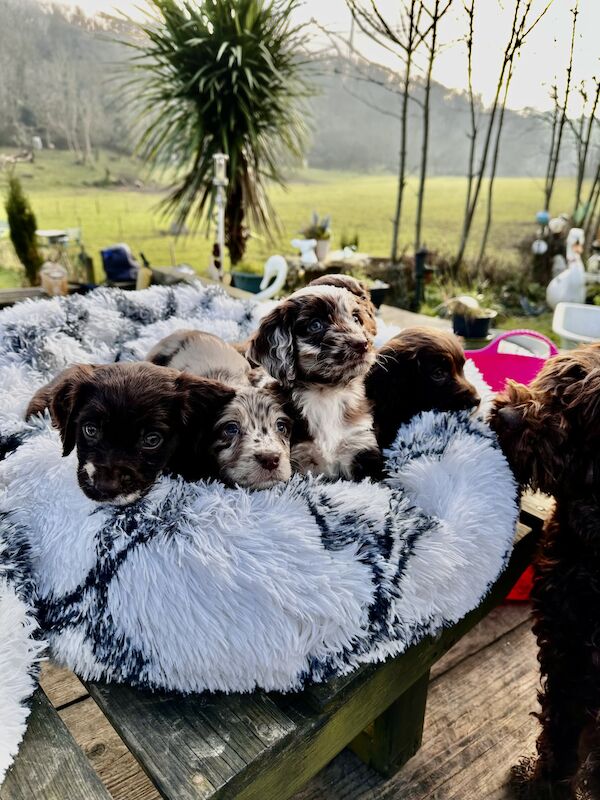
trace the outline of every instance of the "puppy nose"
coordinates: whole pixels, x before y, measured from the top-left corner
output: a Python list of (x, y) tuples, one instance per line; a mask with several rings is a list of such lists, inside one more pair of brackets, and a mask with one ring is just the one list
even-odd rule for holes
[(131, 472), (126, 469), (113, 469), (113, 470), (100, 472), (97, 477), (95, 483), (96, 488), (107, 495), (118, 495), (132, 486), (133, 482), (133, 476)]
[(368, 349), (368, 343), (366, 339), (355, 339), (350, 342), (350, 347), (358, 353), (365, 353)]
[(479, 406), (481, 402), (481, 398), (478, 394), (474, 394), (471, 392), (465, 396), (465, 404), (467, 408), (475, 408)]
[(270, 471), (274, 470), (279, 466), (280, 460), (280, 455), (276, 453), (265, 452), (267, 453), (259, 453), (255, 454), (256, 460), (260, 463), (262, 467)]

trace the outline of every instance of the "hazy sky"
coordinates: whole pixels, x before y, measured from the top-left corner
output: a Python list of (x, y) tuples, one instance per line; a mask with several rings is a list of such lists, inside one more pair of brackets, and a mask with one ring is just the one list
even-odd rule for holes
[[(576, 0), (554, 0), (550, 9), (527, 40), (515, 71), (508, 104), (516, 109), (531, 106), (538, 108), (549, 108), (549, 88), (557, 75), (559, 85), (563, 82), (569, 46), (570, 28), (570, 10)], [(477, 9), (474, 63), (474, 87), (488, 102), (493, 96), (503, 47), (506, 41), (510, 25), (513, 0), (478, 0)], [(600, 0), (580, 0), (575, 65), (573, 75), (575, 86), (582, 79), (600, 74)], [(459, 40), (464, 30), (464, 17), (461, 0), (455, 0), (454, 7), (447, 15), (441, 31), (442, 41), (454, 43), (447, 46), (439, 56), (434, 77), (445, 85), (454, 88), (465, 88), (465, 47)], [(344, 0), (305, 0), (300, 14), (303, 19), (316, 18), (323, 25), (339, 32), (347, 32), (350, 27), (350, 15)], [(82, 7), (89, 14), (101, 11), (113, 12), (116, 8), (133, 16), (144, 0), (60, 0), (63, 4)], [(367, 42), (359, 39), (358, 46), (372, 58), (377, 58), (388, 65), (394, 65), (393, 57), (380, 52)], [(380, 8), (389, 10), (393, 20), (393, 9), (398, 7), (398, 0), (377, 0)], [(548, 0), (534, 0), (534, 6), (538, 14)], [(577, 111), (577, 103), (574, 95), (573, 111)]]

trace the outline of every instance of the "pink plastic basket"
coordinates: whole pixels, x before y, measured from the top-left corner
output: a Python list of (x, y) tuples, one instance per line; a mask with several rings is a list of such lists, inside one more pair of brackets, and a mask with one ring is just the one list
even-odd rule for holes
[[(531, 383), (549, 356), (557, 355), (558, 351), (554, 343), (545, 336), (537, 332), (523, 329), (510, 331), (502, 334), (481, 350), (465, 351), (466, 357), (471, 359), (482, 374), (484, 379), (494, 392), (501, 391), (509, 378), (524, 384)], [(533, 581), (533, 569), (528, 567), (507, 596), (507, 600), (521, 602), (529, 599)]]
[(488, 345), (482, 349), (465, 351), (466, 357), (471, 359), (482, 374), (484, 379), (494, 392), (501, 391), (509, 378), (528, 385), (535, 377), (548, 357), (555, 355), (559, 352), (553, 342), (545, 336), (535, 331), (521, 329), (506, 332), (498, 336)]

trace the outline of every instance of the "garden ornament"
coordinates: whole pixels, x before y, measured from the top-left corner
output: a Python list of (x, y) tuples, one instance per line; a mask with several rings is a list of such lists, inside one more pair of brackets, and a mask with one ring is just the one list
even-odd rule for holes
[(258, 300), (264, 300), (272, 298), (284, 287), (287, 276), (288, 268), (286, 259), (280, 255), (272, 255), (266, 262), (264, 266), (263, 278), (260, 285), (261, 291), (254, 296)]
[(299, 250), (301, 254), (300, 259), (303, 266), (310, 266), (318, 263), (318, 261), (315, 250), (317, 243), (317, 239), (295, 239), (291, 241), (293, 247)]
[(585, 239), (584, 232), (581, 228), (572, 228), (569, 232), (566, 245), (567, 259), (567, 268), (553, 279), (547, 287), (546, 296), (547, 304), (553, 309), (561, 302), (585, 303), (586, 293), (586, 275), (582, 257)]
[(548, 223), (548, 227), (551, 233), (555, 235), (561, 235), (566, 232), (569, 221), (569, 216), (566, 214), (562, 214), (558, 217), (552, 218)]

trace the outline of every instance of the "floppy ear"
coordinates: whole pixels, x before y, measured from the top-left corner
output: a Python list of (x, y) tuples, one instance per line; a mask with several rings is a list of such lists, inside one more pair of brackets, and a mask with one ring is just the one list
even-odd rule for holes
[(176, 390), (181, 399), (181, 419), (184, 426), (193, 425), (206, 430), (210, 429), (222, 409), (234, 398), (236, 393), (234, 389), (212, 379), (200, 378), (184, 372), (178, 375), (175, 380)]
[(68, 455), (74, 449), (76, 440), (75, 419), (76, 413), (80, 406), (84, 396), (84, 390), (88, 386), (96, 368), (94, 365), (79, 364), (69, 367), (49, 384), (38, 391), (31, 402), (27, 413), (40, 413), (48, 406), (54, 426), (59, 429), (63, 445), (63, 456)]
[(288, 386), (294, 382), (296, 375), (294, 340), (292, 332), (292, 314), (288, 301), (280, 304), (262, 320), (259, 328), (251, 340), (247, 353), (249, 360), (262, 365), (272, 377), (279, 381), (283, 386)]
[(535, 485), (542, 474), (539, 462), (548, 456), (545, 438), (550, 438), (552, 433), (540, 412), (541, 406), (530, 388), (512, 381), (508, 381), (504, 391), (495, 398), (489, 421), (490, 425), (497, 435), (503, 451), (519, 483), (523, 485)]
[(169, 467), (172, 472), (182, 476), (185, 480), (194, 481), (215, 475), (216, 471), (212, 454), (210, 450), (210, 435), (215, 422), (222, 409), (235, 397), (235, 390), (214, 380), (201, 378), (182, 372), (175, 378), (175, 388), (180, 399), (181, 431), (176, 449), (171, 459)]

